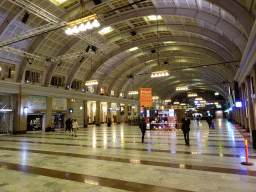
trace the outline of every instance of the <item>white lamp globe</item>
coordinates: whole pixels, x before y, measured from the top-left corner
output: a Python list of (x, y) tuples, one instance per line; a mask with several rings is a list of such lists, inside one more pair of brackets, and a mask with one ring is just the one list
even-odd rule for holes
[(79, 31), (77, 27), (78, 26), (74, 26), (72, 29), (72, 32), (75, 33), (79, 33)]
[(78, 28), (79, 31), (86, 31), (86, 28), (84, 24), (83, 23), (81, 24), (80, 25)]
[(95, 19), (92, 24), (93, 27), (99, 27), (100, 25), (98, 21), (96, 20), (98, 19)]
[(87, 30), (88, 29), (92, 29), (93, 27), (89, 21), (88, 21), (86, 25)]
[(72, 35), (73, 33), (73, 32), (71, 28), (69, 28), (64, 32), (68, 35)]

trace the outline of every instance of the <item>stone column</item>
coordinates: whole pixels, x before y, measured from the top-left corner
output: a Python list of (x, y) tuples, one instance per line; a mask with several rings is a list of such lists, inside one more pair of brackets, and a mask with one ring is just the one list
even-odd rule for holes
[(46, 102), (46, 126), (50, 125), (51, 127), (52, 125), (52, 97), (47, 97)]
[(72, 118), (71, 113), (70, 115), (69, 110), (71, 107), (71, 103), (72, 103), (70, 98), (67, 98), (67, 112), (66, 119)]
[(242, 97), (243, 101), (242, 110), (242, 117), (243, 121), (244, 125), (243, 123), (243, 128), (249, 129), (248, 123), (248, 119), (246, 115), (246, 108), (247, 102), (246, 93), (245, 89), (246, 91), (245, 85), (243, 82), (241, 86), (242, 90)]
[(107, 118), (111, 118), (110, 119), (112, 123), (111, 111), (108, 109), (111, 108), (111, 103), (109, 101), (107, 104)]
[(14, 134), (25, 134), (27, 129), (27, 122), (28, 104), (28, 94), (16, 94), (14, 98), (15, 98), (14, 122), (13, 133)]
[(102, 125), (100, 123), (100, 116), (101, 110), (100, 105), (100, 101), (96, 101), (96, 117), (95, 124), (98, 126)]
[(88, 114), (87, 109), (87, 100), (85, 100), (83, 101), (84, 107), (83, 105), (84, 113), (84, 126), (85, 128), (89, 125), (88, 124), (89, 119), (88, 121), (88, 116), (87, 112)]
[(118, 125), (119, 123), (120, 125), (121, 117), (120, 112), (121, 112), (120, 104), (121, 103), (117, 103), (117, 108), (119, 108), (120, 110), (118, 111), (116, 111), (116, 116), (117, 120), (116, 120)]
[(249, 125), (250, 131), (255, 130), (254, 112), (252, 99), (251, 98), (252, 90), (251, 92), (250, 78), (248, 75), (246, 78), (246, 88), (247, 92), (248, 106), (247, 105), (249, 113), (248, 116), (249, 114)]
[(139, 120), (141, 118), (140, 111), (140, 104), (138, 104), (137, 107), (137, 116)]
[(124, 122), (127, 123), (128, 121), (128, 104), (123, 105), (125, 106), (124, 113)]
[(131, 106), (131, 119), (134, 120), (134, 108), (133, 107), (135, 106)]

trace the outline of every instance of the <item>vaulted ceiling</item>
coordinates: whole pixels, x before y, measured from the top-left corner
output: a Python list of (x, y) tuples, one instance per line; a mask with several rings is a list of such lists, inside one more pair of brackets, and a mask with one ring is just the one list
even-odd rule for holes
[[(92, 1), (84, 0), (86, 9), (89, 15), (95, 13), (99, 15), (100, 27), (93, 30), (84, 32), (87, 38), (95, 39), (103, 46), (98, 48), (97, 53), (91, 51), (88, 53), (67, 59), (62, 59), (68, 54), (77, 53), (93, 43), (79, 36), (65, 35), (65, 28), (58, 29), (34, 36), (6, 46), (38, 56), (30, 66), (25, 56), (14, 51), (3, 50), (4, 46), (0, 46), (0, 62), (17, 66), (16, 82), (22, 82), (25, 71), (29, 69), (44, 72), (43, 85), (48, 86), (52, 75), (65, 76), (67, 86), (75, 79), (83, 82), (93, 79), (98, 80), (99, 84), (95, 94), (100, 94), (100, 87), (106, 87), (108, 91), (115, 90), (119, 93), (137, 90), (142, 87), (153, 89), (153, 94), (164, 99), (174, 97), (177, 93), (175, 89), (179, 86), (189, 86), (189, 89), (197, 89), (218, 91), (223, 97), (227, 98), (228, 83), (233, 81), (237, 71), (255, 20), (255, 2), (251, 0), (242, 0), (238, 1), (228, 0), (148, 0), (128, 6), (139, 0), (101, 0), (102, 4), (96, 5)], [(28, 7), (23, 7), (16, 3), (22, 0), (1, 0), (0, 5), (0, 42), (6, 42), (17, 34), (24, 35), (39, 29), (48, 27), (51, 23), (65, 21), (79, 12), (80, 8), (79, 0), (68, 0), (61, 4), (55, 4), (58, 0), (35, 0), (31, 2), (43, 11), (33, 11), (33, 7), (29, 7), (29, 0), (23, 0), (28, 3)], [(150, 78), (151, 72), (158, 70), (169, 70), (169, 77)], [(63, 63), (59, 66), (59, 62), (53, 62), (47, 66), (40, 58), (59, 58)], [(98, 32), (107, 27), (112, 27), (112, 32), (102, 35)], [(20, 22), (27, 10), (30, 16), (26, 24)], [(155, 20), (148, 19), (152, 15), (160, 15), (159, 19)], [(134, 75), (132, 79), (127, 78), (127, 75)], [(131, 35), (132, 31), (136, 31), (136, 35)], [(133, 52), (129, 49), (137, 47)], [(82, 57), (86, 58), (80, 63)]]

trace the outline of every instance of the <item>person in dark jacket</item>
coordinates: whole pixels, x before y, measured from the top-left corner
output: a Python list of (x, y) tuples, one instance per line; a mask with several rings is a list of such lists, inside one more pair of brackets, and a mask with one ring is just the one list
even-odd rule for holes
[(146, 122), (144, 118), (143, 117), (140, 121), (139, 127), (140, 127), (142, 134), (142, 144), (144, 141), (144, 137), (146, 130)]
[(182, 128), (184, 135), (185, 142), (188, 147), (189, 145), (189, 138), (190, 124), (190, 118), (189, 120), (186, 116), (185, 118), (181, 120), (183, 124), (182, 123)]
[(65, 125), (66, 123), (66, 128), (65, 133), (67, 131), (71, 132), (72, 122), (70, 118), (66, 120)]
[(109, 116), (107, 119), (107, 126), (110, 127), (111, 127), (111, 118)]
[(212, 117), (210, 116), (208, 116), (206, 122), (207, 120), (207, 122), (209, 126), (209, 130), (211, 128), (212, 122)]

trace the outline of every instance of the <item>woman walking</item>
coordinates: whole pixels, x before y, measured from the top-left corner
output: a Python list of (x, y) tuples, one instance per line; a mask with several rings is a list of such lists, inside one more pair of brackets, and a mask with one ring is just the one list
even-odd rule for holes
[(72, 122), (72, 126), (74, 133), (73, 131), (72, 135), (73, 137), (73, 133), (75, 134), (75, 138), (76, 136), (77, 138), (76, 133), (79, 127), (76, 119), (75, 119), (73, 123)]

